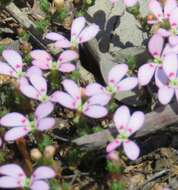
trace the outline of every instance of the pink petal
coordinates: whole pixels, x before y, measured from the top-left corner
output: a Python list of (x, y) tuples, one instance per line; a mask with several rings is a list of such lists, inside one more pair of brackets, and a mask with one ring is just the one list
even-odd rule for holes
[(41, 93), (39, 94), (46, 95), (47, 91), (47, 83), (46, 79), (41, 76), (35, 75), (33, 75), (29, 77), (30, 81), (35, 88)]
[(94, 104), (100, 105), (104, 106), (104, 105), (108, 104), (111, 99), (111, 95), (109, 94), (103, 93), (99, 93), (101, 94), (97, 94), (95, 95), (90, 97), (87, 101), (87, 103), (91, 105)]
[(33, 172), (32, 176), (33, 180), (45, 179), (49, 179), (55, 177), (56, 174), (54, 170), (51, 168), (47, 166), (41, 166), (39, 167)]
[(137, 4), (138, 2), (138, 0), (124, 0), (124, 4), (128, 7), (131, 7)]
[(52, 32), (51, 32), (47, 33), (47, 35), (45, 37), (50, 40), (55, 41), (59, 41), (65, 39), (65, 37), (58, 33)]
[(59, 67), (59, 71), (63, 72), (64, 73), (69, 73), (75, 70), (76, 68), (74, 64), (68, 63), (62, 63), (64, 64), (60, 64)]
[(52, 58), (50, 54), (44, 50), (34, 50), (30, 52), (30, 56), (34, 59), (44, 61), (52, 61)]
[(143, 65), (139, 68), (138, 73), (138, 81), (140, 85), (144, 86), (148, 84), (151, 80), (154, 74), (155, 70), (156, 67), (154, 63), (148, 63)]
[(111, 151), (113, 152), (109, 152), (107, 155), (107, 159), (111, 160), (115, 160), (118, 161), (119, 159), (118, 152), (116, 151)]
[(161, 5), (157, 0), (150, 0), (148, 4), (148, 7), (151, 12), (156, 16), (158, 20), (161, 20), (163, 17), (163, 13)]
[(69, 50), (67, 50), (62, 53), (61, 54), (58, 59), (58, 62), (62, 63), (69, 62), (73, 60), (78, 59), (79, 56), (77, 52), (75, 51)]
[(21, 85), (20, 86), (20, 91), (26, 96), (33, 99), (37, 99), (38, 101), (39, 97), (39, 93), (35, 88), (30, 85), (23, 84)]
[(0, 173), (1, 175), (5, 175), (18, 178), (21, 177), (23, 178), (26, 177), (26, 176), (22, 168), (16, 164), (7, 164), (5, 165), (4, 165), (0, 167)]
[(107, 153), (112, 152), (116, 149), (121, 145), (121, 141), (118, 140), (120, 139), (115, 139), (115, 140), (108, 144), (106, 148), (106, 151), (109, 152)]
[(164, 14), (165, 18), (169, 18), (173, 10), (177, 7), (177, 3), (176, 0), (166, 0), (164, 8)]
[(118, 131), (126, 130), (130, 117), (130, 112), (128, 108), (129, 107), (123, 106), (122, 106), (118, 108), (115, 113), (113, 117), (114, 122)]
[(19, 53), (13, 50), (4, 50), (2, 53), (3, 56), (8, 63), (17, 71), (22, 71), (22, 64), (23, 66), (22, 58)]
[(26, 73), (26, 76), (29, 77), (32, 75), (35, 75), (42, 76), (42, 72), (40, 68), (35, 66), (31, 66), (30, 69), (29, 67)]
[(174, 9), (171, 13), (169, 20), (172, 28), (177, 28), (178, 26), (178, 7)]
[(90, 105), (84, 104), (83, 109), (83, 113), (87, 116), (93, 118), (97, 118), (95, 119), (101, 118), (106, 116), (108, 112), (106, 108), (102, 106), (98, 105)]
[(38, 106), (35, 112), (35, 116), (37, 120), (38, 118), (38, 120), (47, 116), (53, 111), (54, 107), (53, 103), (52, 103), (48, 101), (48, 102), (43, 103)]
[(84, 17), (82, 16), (80, 17), (79, 17), (73, 20), (71, 28), (71, 35), (74, 36), (78, 36), (80, 32), (81, 32), (85, 25), (86, 21)]
[(16, 72), (12, 69), (13, 68), (9, 66), (5, 63), (0, 61), (0, 74), (7, 75), (11, 76), (16, 77)]
[(124, 151), (127, 156), (130, 160), (136, 160), (138, 157), (140, 153), (140, 150), (137, 144), (136, 144), (132, 141), (129, 140), (123, 143), (123, 145)]
[(144, 113), (140, 111), (135, 111), (137, 112), (134, 112), (130, 118), (128, 125), (128, 126), (127, 130), (130, 135), (134, 133), (142, 127), (144, 122)]
[(34, 181), (31, 186), (30, 189), (33, 190), (49, 190), (50, 188), (47, 182), (38, 180), (39, 181)]
[(155, 74), (155, 80), (156, 86), (160, 88), (168, 84), (169, 80), (164, 71), (162, 67), (157, 67)]
[(171, 100), (174, 94), (174, 89), (172, 88), (170, 88), (166, 86), (165, 86), (161, 88), (160, 88), (158, 92), (158, 98), (161, 103), (165, 105), (166, 104), (168, 104)]
[(74, 98), (68, 94), (61, 91), (57, 91), (51, 96), (51, 100), (54, 102), (56, 102), (60, 104), (65, 107), (69, 108), (70, 109), (76, 109), (75, 104), (76, 102)]
[(82, 43), (86, 42), (92, 39), (96, 36), (99, 31), (100, 30), (98, 25), (94, 24), (91, 24), (91, 25), (87, 27), (80, 33), (79, 38), (79, 42)]
[(0, 124), (4, 126), (12, 127), (19, 126), (24, 126), (28, 125), (29, 122), (27, 118), (23, 115), (19, 113), (15, 112), (11, 113), (9, 113), (2, 117), (0, 121)]
[(178, 59), (176, 54), (172, 53), (168, 54), (167, 54), (164, 59), (163, 62), (163, 68), (167, 76), (172, 79), (172, 78), (176, 78), (177, 73), (178, 69)]
[(71, 46), (71, 44), (69, 40), (65, 38), (65, 39), (58, 41), (54, 44), (56, 48), (70, 48)]
[(171, 46), (177, 46), (178, 44), (178, 36), (176, 35), (174, 36), (170, 36), (169, 38), (169, 42)]
[(50, 117), (48, 117), (40, 119), (37, 127), (39, 131), (43, 131), (51, 129), (53, 127), (55, 123), (55, 119)]
[(50, 62), (45, 60), (44, 61), (40, 60), (33, 60), (32, 63), (34, 66), (38, 67), (43, 70), (48, 70), (50, 67)]
[(101, 85), (98, 83), (94, 83), (87, 85), (87, 86), (85, 90), (85, 95), (88, 96), (92, 96), (98, 94), (103, 93), (105, 88)]
[(11, 177), (5, 176), (1, 177), (0, 178), (0, 188), (9, 188), (7, 189), (12, 188), (18, 188), (22, 187), (21, 182), (20, 180), (19, 182), (19, 179)]
[(157, 34), (162, 35), (160, 36), (166, 37), (170, 36), (171, 32), (170, 34), (170, 31), (167, 30), (162, 28), (159, 28), (157, 32)]
[(62, 81), (62, 86), (63, 84), (64, 88), (73, 98), (78, 99), (81, 97), (81, 93), (80, 89), (74, 81), (69, 79), (66, 79)]
[(13, 141), (25, 136), (31, 131), (29, 128), (25, 127), (16, 127), (11, 129), (5, 133), (5, 137), (4, 137), (6, 141)]
[(161, 35), (157, 34), (154, 34), (150, 39), (148, 45), (149, 52), (150, 52), (153, 57), (160, 57), (163, 47), (164, 43), (164, 39)]
[(120, 81), (117, 85), (118, 92), (119, 91), (125, 91), (130, 90), (136, 87), (138, 83), (138, 81), (136, 77), (130, 77), (126, 78)]
[(112, 68), (109, 72), (108, 77), (108, 84), (112, 86), (113, 85), (115, 86), (126, 74), (128, 70), (128, 66), (125, 64), (118, 64), (113, 67)]

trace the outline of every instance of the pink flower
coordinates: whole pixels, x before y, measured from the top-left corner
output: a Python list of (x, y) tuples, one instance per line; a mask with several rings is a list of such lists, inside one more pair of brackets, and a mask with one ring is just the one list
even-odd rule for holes
[(109, 71), (108, 78), (108, 83), (107, 87), (103, 87), (103, 86), (97, 83), (93, 83), (88, 85), (86, 88), (86, 95), (88, 96), (92, 96), (101, 93), (105, 93), (109, 95), (110, 95), (110, 99), (112, 94), (113, 95), (117, 92), (125, 91), (133, 89), (137, 85), (138, 81), (136, 77), (130, 77), (124, 78), (128, 70), (128, 66), (125, 64), (117, 64)]
[(162, 36), (158, 34), (156, 34), (151, 37), (151, 38), (148, 45), (148, 49), (153, 58), (155, 59), (141, 66), (138, 71), (138, 78), (139, 84), (143, 86), (148, 84), (151, 80), (154, 74), (155, 76), (155, 81), (158, 86), (160, 82), (160, 75), (164, 75), (164, 72), (162, 68), (164, 63), (164, 58), (167, 53), (173, 52), (176, 50), (171, 49), (169, 45), (166, 45), (164, 49), (163, 48), (164, 44), (164, 40)]
[(107, 145), (106, 151), (110, 154), (112, 152), (118, 147), (122, 144), (123, 144), (123, 146), (125, 153), (129, 159), (134, 160), (138, 158), (140, 151), (139, 147), (133, 142), (134, 141), (129, 140), (129, 137), (143, 126), (144, 120), (144, 116), (143, 112), (139, 111), (134, 112), (131, 117), (128, 107), (124, 106), (121, 106), (121, 107), (117, 109), (114, 115), (114, 122), (119, 133), (119, 134), (116, 139), (111, 142), (111, 143)]
[(30, 120), (26, 117), (20, 113), (15, 112), (9, 113), (2, 117), (0, 121), (0, 124), (7, 127), (11, 127), (11, 129), (10, 130), (6, 132), (5, 137), (4, 137), (6, 141), (13, 141), (17, 139), (27, 135), (28, 133), (33, 132), (37, 130), (40, 131), (44, 131), (50, 129), (54, 126), (55, 122), (55, 119), (51, 117), (48, 117), (48, 116), (53, 110), (54, 105), (50, 102), (46, 102), (38, 106), (35, 112), (33, 120)]
[(42, 102), (50, 101), (50, 96), (47, 95), (47, 83), (46, 79), (41, 76), (37, 75), (32, 75), (27, 78), (30, 80), (23, 80), (23, 83), (20, 83), (20, 90), (24, 95), (28, 97), (39, 101)]
[(56, 102), (67, 108), (74, 110), (76, 110), (81, 113), (89, 117), (95, 118), (99, 118), (103, 117), (107, 115), (107, 110), (104, 106), (109, 102), (110, 98), (111, 97), (106, 94), (101, 94), (94, 96), (91, 97), (83, 103), (83, 99), (82, 89), (79, 87), (77, 85), (74, 81), (68, 79), (64, 79), (62, 83), (66, 91), (67, 92), (57, 91), (51, 96), (52, 101)]
[(14, 77), (20, 81), (20, 79), (24, 78), (26, 76), (30, 76), (31, 74), (35, 75), (42, 75), (42, 74), (41, 70), (34, 66), (29, 68), (25, 74), (22, 69), (24, 64), (22, 58), (19, 53), (13, 50), (4, 50), (2, 53), (3, 58), (8, 62), (1, 62), (0, 60), (0, 74), (8, 75), (12, 77)]
[(46, 36), (46, 38), (50, 40), (55, 41), (55, 47), (58, 48), (65, 48), (74, 47), (78, 47), (78, 44), (81, 44), (88, 41), (92, 39), (96, 36), (99, 31), (99, 27), (95, 24), (91, 24), (88, 26), (86, 26), (86, 19), (83, 17), (79, 17), (75, 19), (74, 18), (71, 28), (71, 37), (70, 41), (60, 34), (53, 32), (48, 33)]
[(157, 18), (156, 22), (155, 20), (148, 21), (150, 24), (159, 22), (160, 24), (160, 29), (156, 32), (162, 35), (164, 37), (168, 37), (169, 39), (169, 43), (173, 46), (178, 45), (178, 9), (176, 0), (167, 0), (164, 7), (164, 13), (162, 10), (161, 4), (156, 0), (150, 0), (149, 5), (149, 7), (152, 12), (156, 17)]
[(71, 72), (75, 70), (75, 65), (70, 62), (78, 58), (78, 54), (74, 51), (70, 50), (67, 50), (60, 54), (57, 61), (53, 61), (53, 59), (51, 55), (47, 52), (43, 50), (33, 50), (30, 54), (33, 59), (32, 64), (38, 67), (43, 70), (58, 70), (65, 73)]
[(48, 182), (45, 180), (52, 178), (54, 178), (56, 174), (52, 168), (45, 166), (41, 166), (36, 169), (33, 173), (31, 177), (27, 177), (22, 168), (19, 166), (15, 164), (7, 164), (0, 167), (0, 174), (2, 175), (0, 178), (0, 188), (8, 189), (11, 188), (27, 188), (33, 190), (49, 190), (50, 188)]
[(163, 104), (167, 104), (170, 102), (174, 95), (175, 94), (178, 101), (178, 98), (178, 63), (178, 59), (176, 54), (171, 53), (167, 55), (166, 56), (164, 60), (163, 68), (165, 72), (166, 75), (164, 75), (160, 76), (160, 82), (161, 82), (158, 86), (159, 88), (158, 93), (158, 97), (159, 101)]

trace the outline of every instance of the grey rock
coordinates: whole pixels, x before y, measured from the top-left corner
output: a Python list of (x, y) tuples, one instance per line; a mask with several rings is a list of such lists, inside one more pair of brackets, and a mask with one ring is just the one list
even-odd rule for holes
[[(126, 11), (125, 12), (125, 7), (122, 0), (120, 0), (116, 6), (112, 8), (111, 4), (109, 0), (95, 0), (95, 5), (89, 8), (87, 17), (89, 22), (93, 22), (99, 25), (101, 30), (95, 39), (86, 44), (87, 47), (95, 58), (99, 66), (102, 75), (105, 81), (107, 80), (107, 76), (110, 69), (114, 64), (121, 63), (125, 63), (129, 55), (135, 57), (137, 62), (141, 64), (145, 61), (147, 56), (146, 51), (146, 47), (145, 45), (148, 38), (147, 34), (140, 29), (141, 28), (140, 23), (136, 20), (134, 16)], [(126, 102), (131, 105), (139, 105), (143, 103), (135, 99), (137, 92), (130, 91), (128, 92), (120, 93), (117, 95), (117, 99), (121, 100), (129, 98)], [(142, 16), (146, 16), (148, 10), (146, 6), (148, 1), (149, 0), (145, 0), (140, 2), (140, 11)], [(132, 101), (131, 102), (130, 97), (132, 97)]]

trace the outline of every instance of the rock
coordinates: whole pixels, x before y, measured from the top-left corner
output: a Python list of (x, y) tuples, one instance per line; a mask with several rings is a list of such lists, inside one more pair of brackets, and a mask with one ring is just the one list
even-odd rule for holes
[[(110, 1), (106, 0), (95, 0), (95, 5), (89, 8), (87, 18), (89, 22), (93, 22), (99, 25), (101, 30), (95, 39), (85, 44), (86, 49), (94, 56), (98, 65), (103, 78), (106, 82), (108, 73), (110, 69), (114, 64), (119, 63), (126, 63), (129, 56), (135, 57), (137, 62), (140, 64), (144, 63), (147, 57), (146, 48), (145, 44), (148, 38), (146, 33), (140, 29), (140, 24), (133, 15), (125, 11), (125, 7), (122, 0), (120, 0), (116, 6), (112, 8)], [(126, 101), (128, 105), (141, 105), (143, 101), (139, 101), (135, 99), (137, 92), (129, 91), (128, 92), (120, 93), (116, 96), (118, 100), (128, 99)], [(146, 16), (148, 10), (146, 6), (148, 0), (144, 0), (146, 1), (141, 1), (140, 6), (140, 11), (142, 16)]]

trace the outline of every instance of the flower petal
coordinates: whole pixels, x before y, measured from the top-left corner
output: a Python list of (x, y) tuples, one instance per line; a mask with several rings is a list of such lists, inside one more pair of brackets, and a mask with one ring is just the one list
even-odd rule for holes
[(161, 20), (163, 17), (163, 13), (161, 5), (157, 0), (150, 0), (148, 4), (148, 7), (151, 12), (156, 16), (158, 20)]
[(44, 37), (46, 38), (53, 41), (59, 41), (64, 39), (65, 37), (58, 33), (52, 32), (51, 32), (47, 33), (48, 34)]
[(150, 39), (148, 45), (149, 52), (150, 52), (153, 57), (160, 57), (163, 47), (164, 43), (164, 39), (161, 35), (157, 34), (154, 34)]
[(118, 140), (120, 139), (115, 139), (115, 140), (108, 144), (106, 148), (106, 151), (109, 152), (107, 153), (112, 152), (116, 149), (121, 145), (121, 141)]
[(13, 141), (25, 136), (31, 131), (29, 128), (25, 127), (16, 127), (11, 129), (5, 133), (5, 137), (4, 137), (6, 141)]
[(109, 72), (108, 77), (108, 84), (112, 86), (114, 85), (115, 86), (126, 74), (128, 70), (128, 66), (125, 64), (120, 64), (116, 65), (113, 67), (112, 68)]
[(11, 112), (13, 113), (9, 113), (2, 117), (0, 121), (0, 124), (4, 126), (12, 127), (19, 126), (24, 126), (28, 125), (29, 121), (28, 120), (25, 116), (21, 114), (16, 112)]
[(166, 75), (166, 74), (162, 67), (157, 67), (156, 71), (155, 72), (155, 80), (156, 86), (160, 88), (168, 84), (169, 79), (168, 78)]
[(34, 181), (31, 186), (30, 189), (33, 190), (49, 190), (50, 188), (47, 182), (40, 180), (36, 181)]
[(98, 105), (102, 105), (103, 106), (107, 104), (108, 104), (111, 99), (112, 98), (110, 94), (102, 93), (98, 94), (95, 95), (90, 97), (87, 101), (88, 104), (92, 105), (93, 104)]
[(13, 50), (4, 50), (2, 53), (3, 56), (8, 63), (17, 71), (22, 71), (23, 61), (22, 63), (22, 58), (19, 53)]
[(98, 94), (103, 93), (105, 88), (101, 85), (98, 83), (92, 83), (88, 85), (87, 86), (85, 90), (85, 95), (88, 96), (92, 96)]
[(70, 109), (76, 109), (75, 104), (76, 103), (74, 98), (68, 94), (64, 92), (60, 91), (56, 91), (56, 92), (52, 94), (51, 99), (51, 101), (56, 102), (60, 104), (65, 107), (69, 108)]
[(37, 127), (39, 131), (43, 131), (51, 129), (54, 125), (55, 123), (55, 119), (51, 117), (48, 117), (40, 119)]
[(2, 176), (4, 177), (0, 177), (0, 188), (8, 188), (6, 189), (13, 188), (18, 188), (22, 187), (21, 182), (19, 179), (7, 176)]
[(36, 119), (38, 119), (38, 120), (47, 116), (53, 111), (54, 107), (53, 103), (52, 103), (48, 101), (49, 102), (45, 102), (41, 104), (36, 108), (35, 115)]
[(82, 96), (81, 95), (80, 89), (74, 81), (69, 79), (66, 79), (62, 81), (62, 86), (63, 84), (64, 88), (73, 98), (78, 99)]
[(30, 85), (25, 84), (21, 84), (20, 87), (20, 91), (26, 96), (33, 99), (37, 99), (38, 101), (39, 97), (39, 93), (35, 88)]
[(168, 77), (168, 78), (173, 79), (171, 78), (176, 78), (178, 69), (178, 59), (176, 54), (172, 53), (168, 54), (167, 54), (164, 59), (163, 62), (163, 68), (165, 72)]
[(127, 132), (128, 130), (129, 135), (131, 135), (141, 128), (143, 126), (144, 120), (144, 113), (140, 111), (135, 111), (137, 112), (134, 112), (130, 118), (128, 125)]
[(171, 32), (170, 34), (170, 31), (167, 30), (162, 28), (159, 28), (157, 32), (157, 34), (162, 35), (160, 36), (166, 37), (170, 36)]
[(123, 130), (123, 129), (126, 130), (130, 117), (130, 112), (127, 106), (122, 106), (118, 108), (115, 113), (113, 117), (114, 122), (118, 131)]
[(170, 36), (169, 38), (169, 42), (171, 46), (177, 46), (178, 44), (178, 36), (176, 35), (174, 36)]
[(30, 55), (33, 59), (37, 60), (46, 61), (52, 61), (52, 58), (50, 54), (44, 50), (36, 49), (38, 50), (34, 50), (30, 52)]
[(16, 72), (12, 69), (13, 68), (9, 66), (5, 63), (0, 61), (0, 74), (7, 75), (11, 76), (16, 77)]
[(82, 16), (80, 17), (79, 17), (73, 20), (71, 28), (71, 36), (78, 36), (80, 32), (81, 32), (85, 25), (86, 21), (84, 17)]
[(71, 44), (69, 40), (65, 38), (65, 39), (55, 42), (55, 44), (54, 44), (56, 48), (70, 48), (71, 46)]
[(178, 7), (176, 8), (172, 11), (169, 19), (171, 26), (171, 27), (176, 29), (178, 26)]
[(69, 50), (67, 50), (62, 53), (60, 55), (58, 59), (58, 62), (62, 63), (69, 62), (73, 60), (78, 59), (79, 56), (77, 52), (75, 51)]
[(39, 167), (33, 172), (32, 176), (33, 180), (45, 179), (49, 179), (55, 177), (56, 174), (54, 170), (51, 168), (47, 166), (41, 166)]
[(161, 103), (165, 105), (166, 104), (168, 104), (171, 100), (174, 94), (174, 89), (172, 88), (170, 88), (166, 86), (165, 86), (161, 88), (160, 88), (158, 92), (158, 98)]
[(95, 119), (101, 118), (106, 116), (108, 112), (106, 108), (102, 106), (98, 105), (92, 105), (84, 104), (83, 109), (83, 113), (87, 116), (93, 118), (97, 118)]
[(130, 90), (136, 87), (138, 83), (138, 79), (135, 77), (130, 77), (126, 78), (120, 81), (117, 85), (117, 90), (120, 91), (125, 91)]
[(90, 24), (92, 25), (88, 26), (80, 33), (79, 38), (79, 42), (82, 43), (86, 42), (92, 39), (96, 36), (99, 31), (100, 30), (98, 25), (94, 24)]
[(41, 93), (39, 94), (46, 95), (47, 91), (47, 84), (46, 79), (41, 76), (35, 75), (33, 75), (29, 77), (30, 81), (35, 88)]
[(29, 77), (32, 75), (35, 75), (42, 76), (42, 72), (40, 68), (36, 66), (32, 66), (29, 68), (28, 69), (26, 73), (26, 76)]
[(176, 0), (166, 0), (164, 8), (164, 16), (165, 18), (169, 18), (173, 10), (177, 7), (177, 3)]
[(156, 67), (154, 63), (148, 63), (143, 65), (139, 68), (138, 73), (138, 81), (140, 85), (144, 86), (148, 84), (151, 80), (154, 74), (155, 70)]
[(130, 160), (136, 160), (138, 157), (140, 153), (140, 150), (137, 144), (136, 144), (132, 141), (129, 140), (123, 143), (123, 145), (124, 151), (127, 156)]
[(62, 63), (64, 64), (60, 64), (59, 67), (59, 71), (65, 73), (69, 73), (75, 70), (76, 68), (74, 64), (68, 63)]
[(0, 167), (0, 173), (1, 175), (5, 175), (18, 178), (23, 177), (21, 178), (25, 177), (26, 177), (26, 176), (22, 168), (16, 164), (8, 164), (4, 165)]

